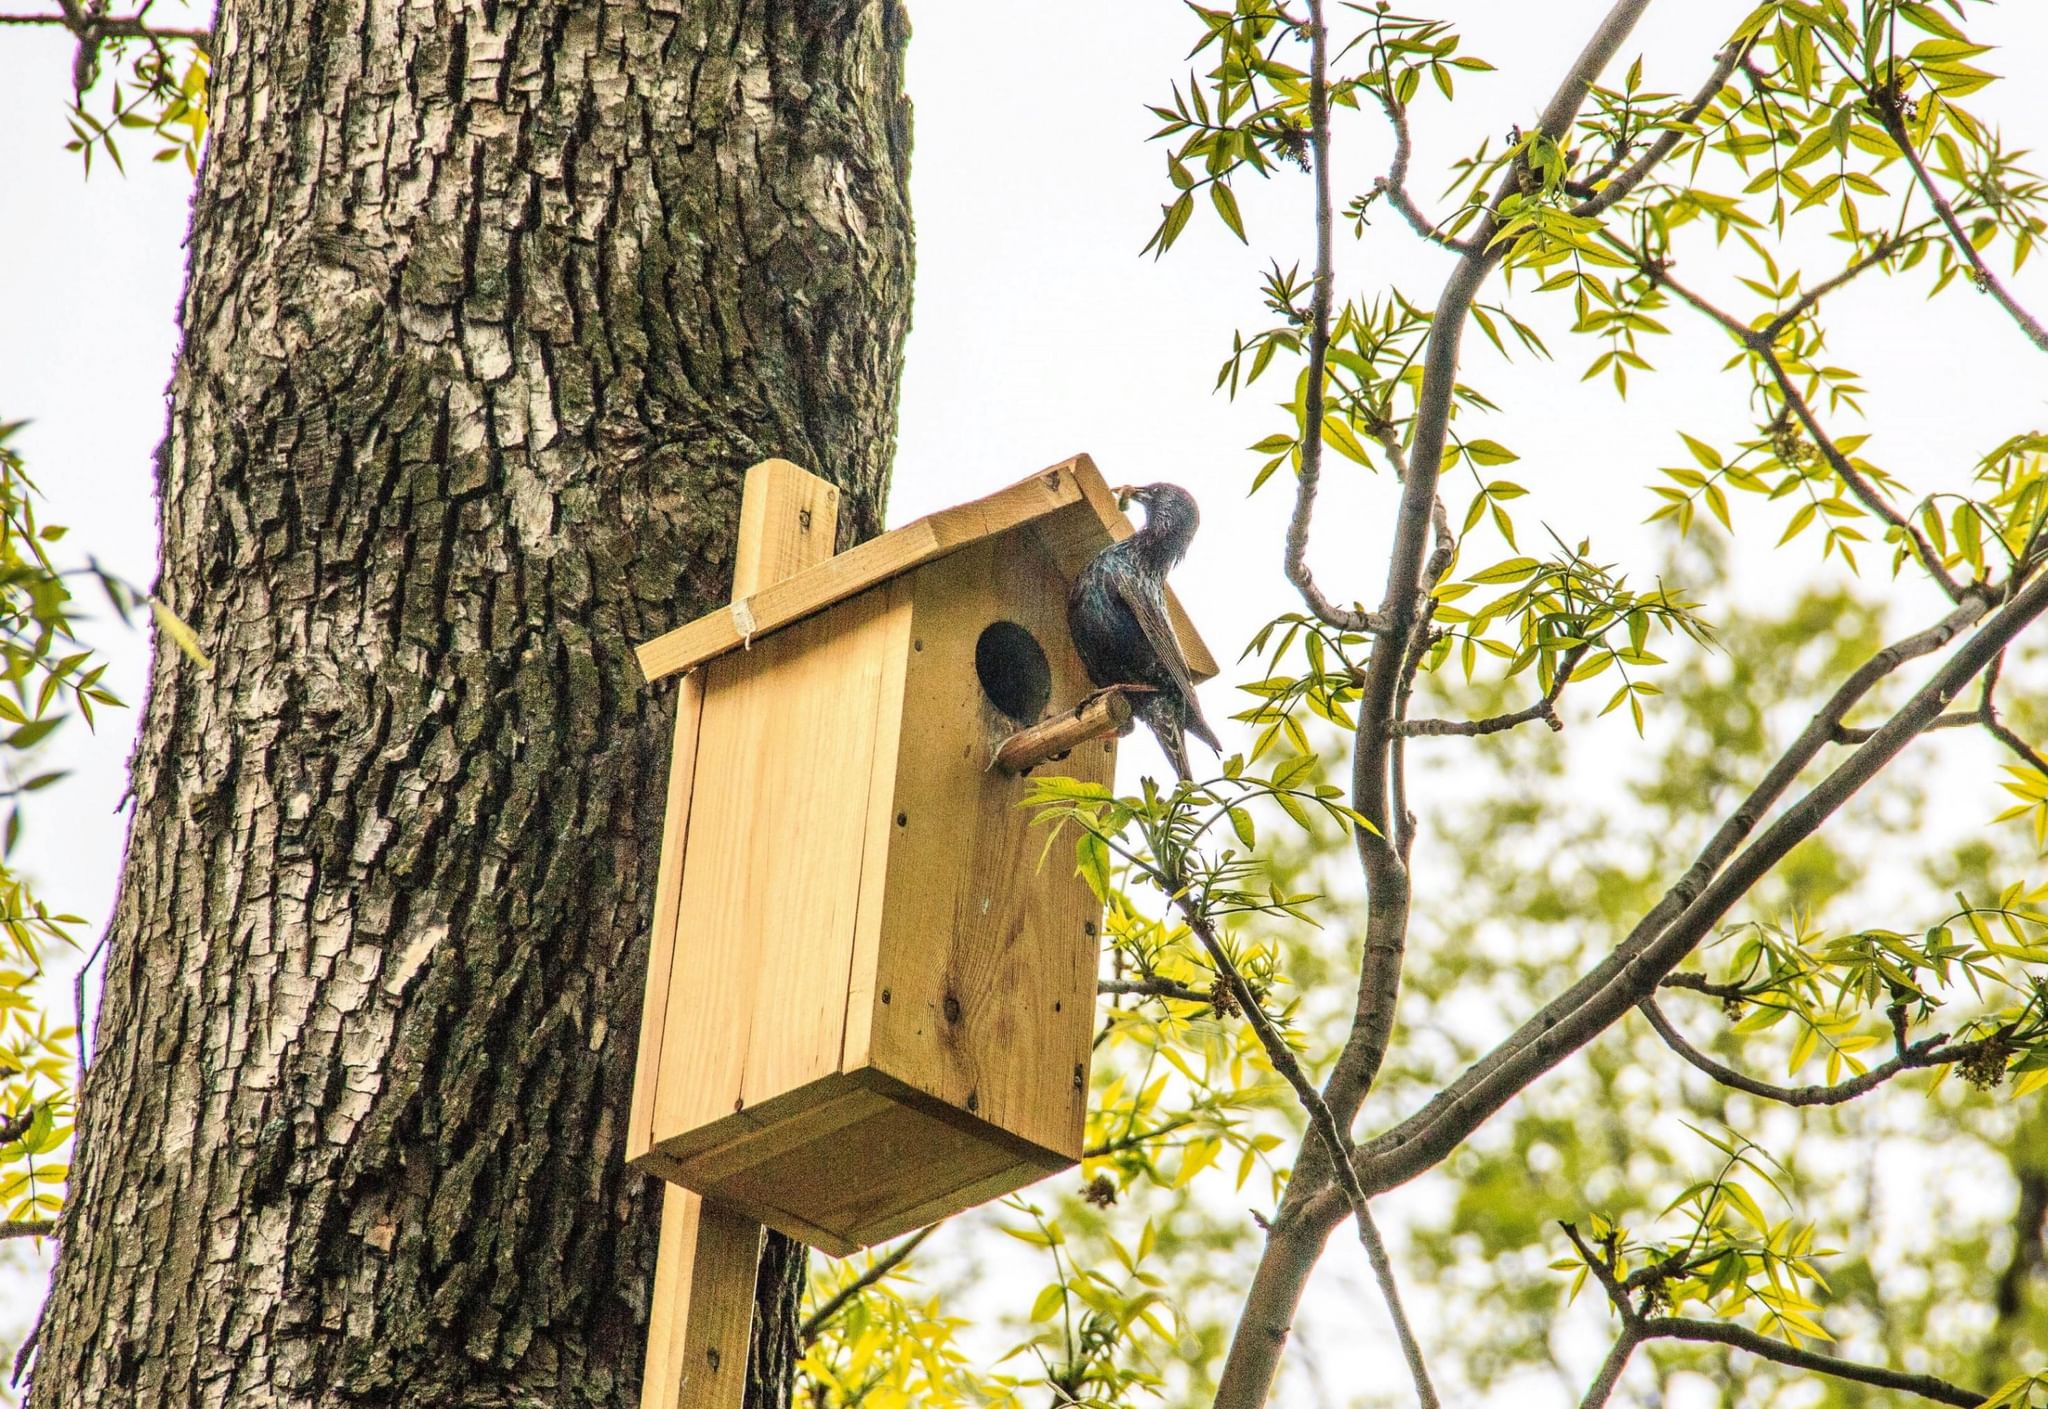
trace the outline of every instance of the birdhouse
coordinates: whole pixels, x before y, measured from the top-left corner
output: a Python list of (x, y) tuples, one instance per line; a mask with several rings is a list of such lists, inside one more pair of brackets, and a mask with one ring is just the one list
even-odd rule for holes
[[(1088, 559), (1132, 530), (1090, 460), (1078, 458), (835, 555), (836, 490), (782, 461), (749, 472), (733, 603), (639, 648), (650, 680), (683, 672), (628, 1156), (635, 1166), (837, 1256), (903, 1233), (1071, 1166), (1080, 1156), (1097, 976), (1101, 904), (1021, 802), (1029, 783), (994, 761), (1005, 742), (1092, 694), (1066, 628), (1067, 588)], [(1111, 781), (1117, 738), (1081, 741), (1054, 768), (1079, 779)], [(1198, 678), (1216, 667), (1176, 604), (1175, 626)]]

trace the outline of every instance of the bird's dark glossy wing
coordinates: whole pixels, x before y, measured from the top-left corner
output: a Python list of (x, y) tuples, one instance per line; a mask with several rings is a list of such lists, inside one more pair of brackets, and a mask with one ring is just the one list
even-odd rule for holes
[(1184, 699), (1193, 701), (1196, 697), (1190, 670), (1166, 609), (1163, 591), (1156, 585), (1119, 573), (1113, 581), (1116, 590)]

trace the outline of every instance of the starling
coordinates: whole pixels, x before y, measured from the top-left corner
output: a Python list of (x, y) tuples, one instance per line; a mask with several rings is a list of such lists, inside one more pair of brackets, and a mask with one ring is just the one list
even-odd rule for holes
[(1118, 490), (1119, 503), (1133, 498), (1147, 509), (1144, 525), (1130, 537), (1104, 550), (1084, 567), (1068, 595), (1068, 620), (1076, 650), (1095, 686), (1140, 685), (1152, 688), (1131, 696), (1133, 711), (1152, 730), (1181, 780), (1191, 778), (1183, 734), (1192, 733), (1220, 754), (1220, 745), (1201, 714), (1193, 680), (1166, 610), (1165, 576), (1184, 555), (1199, 525), (1199, 514), (1193, 498), (1178, 486), (1164, 483)]

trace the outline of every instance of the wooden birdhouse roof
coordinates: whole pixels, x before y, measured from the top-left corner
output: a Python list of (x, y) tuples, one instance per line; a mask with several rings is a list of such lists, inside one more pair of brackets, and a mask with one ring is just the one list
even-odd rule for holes
[[(719, 656), (896, 577), (915, 570), (977, 542), (1030, 526), (1062, 574), (1071, 580), (1096, 553), (1134, 531), (1090, 457), (1079, 454), (982, 499), (943, 510), (847, 550), (637, 647), (638, 662), (649, 681), (694, 669)], [(1170, 616), (1194, 677), (1201, 681), (1217, 674), (1217, 664), (1178, 602), (1169, 591)]]

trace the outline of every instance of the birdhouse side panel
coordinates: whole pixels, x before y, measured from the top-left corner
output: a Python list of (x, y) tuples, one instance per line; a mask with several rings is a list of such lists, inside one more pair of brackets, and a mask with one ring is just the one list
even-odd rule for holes
[[(889, 659), (908, 626), (908, 592), (888, 583), (710, 664), (706, 672), (653, 1134), (672, 1156), (718, 1143), (750, 1122), (743, 1113), (839, 1071), (865, 832), (871, 811), (875, 744)], [(723, 1120), (726, 1133), (703, 1129)]]
[[(917, 571), (895, 777), (895, 800), (878, 923), (875, 994), (865, 1013), (848, 1015), (848, 1071), (862, 1057), (877, 1070), (1062, 1159), (1078, 1158), (1086, 1096), (1086, 1070), (1099, 948), (1100, 904), (1074, 870), (1070, 841), (1046, 848), (1046, 832), (1020, 804), (1030, 782), (988, 767), (995, 747), (1009, 734), (1075, 703), (1091, 690), (1064, 624), (1067, 583), (1028, 526), (968, 548)], [(1115, 740), (1090, 742), (1044, 769), (1105, 784), (1114, 776)]]

